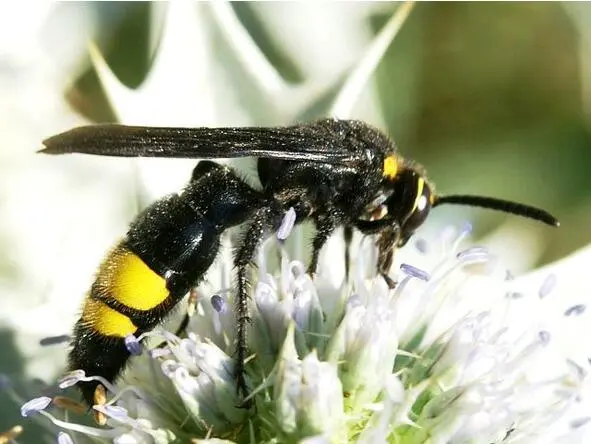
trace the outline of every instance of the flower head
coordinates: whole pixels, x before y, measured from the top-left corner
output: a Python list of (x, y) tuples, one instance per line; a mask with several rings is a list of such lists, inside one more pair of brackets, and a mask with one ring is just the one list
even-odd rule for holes
[[(511, 322), (519, 313), (517, 301), (531, 296), (543, 305), (537, 291), (515, 300), (512, 280), (507, 281), (504, 268), (479, 246), (457, 251), (465, 231), (452, 242), (421, 241), (430, 247), (425, 269), (412, 265), (401, 266), (396, 289), (390, 290), (381, 277), (365, 276), (363, 259), (375, 248), (367, 242), (361, 245), (353, 265), (356, 277), (336, 289), (306, 274), (302, 263), (290, 260), (283, 248), (280, 270), (272, 274), (262, 252), (253, 292), (250, 349), (247, 371), (254, 409), (240, 408), (233, 373), (232, 344), (233, 330), (232, 293), (220, 289), (209, 298), (200, 298), (185, 339), (162, 330), (149, 335), (157, 341), (138, 357), (117, 386), (109, 386), (105, 404), (92, 407), (107, 418), (104, 429), (59, 420), (45, 411), (52, 398), (38, 398), (22, 406), (27, 417), (39, 410), (64, 430), (126, 442), (171, 442), (195, 438), (239, 442), (496, 442), (517, 440), (552, 441), (560, 431), (572, 433), (586, 427), (587, 419), (574, 413), (586, 390), (587, 370), (552, 349), (552, 333), (538, 328), (535, 322)], [(541, 362), (563, 363), (545, 374), (535, 371)], [(63, 387), (86, 375), (73, 374), (61, 382)], [(192, 333), (197, 325), (200, 335)], [(557, 427), (566, 420), (566, 428)]]

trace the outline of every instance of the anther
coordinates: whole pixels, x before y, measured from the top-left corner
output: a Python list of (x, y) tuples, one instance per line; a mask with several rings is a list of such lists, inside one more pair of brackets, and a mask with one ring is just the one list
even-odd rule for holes
[(19, 425), (16, 425), (5, 431), (1, 433), (0, 434), (0, 444), (8, 444), (13, 442), (21, 435), (23, 431), (23, 427)]
[(280, 241), (285, 241), (293, 229), (296, 219), (296, 213), (293, 207), (290, 207), (284, 216), (280, 226), (277, 231), (276, 237)]
[(81, 415), (85, 414), (88, 410), (88, 406), (72, 399), (68, 397), (60, 396), (55, 396), (52, 400), (52, 404), (57, 407), (67, 411), (75, 413)]
[(58, 381), (58, 386), (61, 390), (72, 386), (76, 384), (84, 378), (85, 378), (85, 372), (82, 370), (74, 370), (67, 374)]
[(51, 398), (45, 396), (34, 398), (27, 402), (21, 406), (21, 414), (23, 417), (27, 417), (36, 412), (43, 410), (48, 407), (51, 402)]
[(430, 279), (430, 275), (425, 271), (408, 264), (401, 264), (400, 268), (401, 270), (402, 271), (408, 275), (424, 281), (428, 281)]
[(68, 342), (70, 341), (70, 336), (66, 334), (62, 335), (54, 336), (47, 337), (40, 339), (39, 344), (42, 346), (49, 346), (56, 345)]
[(583, 304), (577, 304), (572, 306), (565, 310), (564, 315), (567, 316), (577, 316), (582, 314), (586, 310), (586, 306)]
[[(93, 400), (95, 405), (102, 406), (107, 402), (105, 386), (98, 384), (95, 390)], [(106, 424), (107, 418), (105, 414), (94, 409), (93, 408), (93, 413), (95, 421), (98, 425), (102, 426)]]
[(127, 335), (124, 339), (124, 343), (127, 350), (131, 355), (136, 356), (141, 355), (142, 351), (142, 346), (141, 344), (135, 335), (131, 334)]
[(214, 310), (219, 313), (224, 313), (226, 309), (226, 304), (222, 297), (216, 294), (211, 297), (210, 302)]

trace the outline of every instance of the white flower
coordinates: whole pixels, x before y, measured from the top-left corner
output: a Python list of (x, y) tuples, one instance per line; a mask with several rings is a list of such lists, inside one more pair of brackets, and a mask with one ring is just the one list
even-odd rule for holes
[[(430, 252), (439, 259), (432, 268), (422, 271), (406, 265), (398, 275), (400, 285), (391, 292), (380, 277), (354, 279), (351, 287), (345, 285), (339, 290), (327, 289), (325, 299), (323, 285), (302, 272), (304, 264), (289, 261), (282, 249), (283, 265), (277, 278), (262, 270), (254, 291), (252, 332), (249, 345), (253, 356), (248, 362), (247, 369), (254, 409), (239, 408), (232, 373), (230, 331), (220, 334), (214, 330), (231, 325), (223, 318), (232, 316), (228, 299), (217, 294), (210, 299), (202, 299), (188, 329), (199, 326), (201, 332), (210, 328), (212, 343), (193, 334), (183, 340), (167, 332), (151, 333), (165, 340), (165, 344), (135, 359), (123, 382), (110, 389), (107, 405), (94, 407), (107, 417), (107, 429), (82, 428), (74, 422), (57, 424), (63, 428), (131, 442), (169, 442), (193, 438), (217, 437), (234, 442), (355, 442), (502, 442), (553, 442), (575, 436), (588, 427), (586, 418), (577, 411), (581, 400), (587, 398), (587, 371), (552, 347), (552, 333), (529, 322), (510, 322), (518, 299), (512, 298), (515, 281), (505, 281), (506, 271), (483, 250), (475, 247), (460, 251), (446, 245), (440, 250), (434, 240), (428, 242)], [(42, 398), (22, 408), (28, 414), (47, 407), (51, 398)], [(556, 365), (545, 376), (533, 370), (545, 361)], [(366, 257), (374, 247), (365, 242), (356, 258)], [(324, 312), (324, 303), (338, 307), (334, 313)], [(533, 297), (543, 306), (537, 290), (521, 298)], [(269, 265), (262, 261), (260, 268), (265, 271)], [(411, 317), (412, 323), (399, 322)]]
[[(355, 411), (359, 411), (375, 399), (382, 389), (384, 381), (392, 371), (397, 353), (399, 337), (395, 320), (394, 303), (384, 279), (372, 280), (368, 287), (363, 281), (355, 293), (348, 298), (343, 318), (327, 345), (327, 357), (335, 362), (340, 362), (340, 372), (344, 390), (349, 398), (348, 402)], [(368, 374), (373, 375), (369, 379)]]
[(283, 349), (277, 359), (276, 378), (273, 396), (275, 414), (279, 431), (289, 437), (303, 438), (319, 435), (325, 435), (342, 441), (346, 438), (345, 427), (345, 418), (342, 384), (338, 376), (337, 363), (319, 361), (315, 349), (300, 360), (294, 344), (294, 324), (290, 323)]

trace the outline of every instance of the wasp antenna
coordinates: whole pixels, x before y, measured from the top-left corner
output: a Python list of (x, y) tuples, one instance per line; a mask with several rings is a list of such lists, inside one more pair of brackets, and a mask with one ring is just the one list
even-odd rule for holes
[(549, 213), (544, 210), (534, 207), (510, 201), (490, 197), (466, 195), (451, 195), (447, 196), (439, 196), (434, 199), (433, 207), (443, 204), (453, 204), (480, 207), (495, 210), (520, 216), (542, 222), (549, 225), (557, 227), (560, 225), (558, 220)]

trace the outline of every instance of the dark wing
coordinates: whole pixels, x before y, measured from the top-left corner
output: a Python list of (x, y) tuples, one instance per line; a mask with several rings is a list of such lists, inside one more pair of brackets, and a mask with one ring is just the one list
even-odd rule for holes
[(360, 155), (346, 145), (342, 131), (334, 131), (334, 126), (329, 119), (315, 123), (283, 127), (192, 128), (143, 127), (108, 124), (79, 127), (46, 139), (43, 143), (45, 147), (40, 152), (49, 154), (80, 153), (108, 156), (131, 157), (218, 158), (255, 157), (302, 161), (309, 160), (330, 163), (346, 163), (358, 161)]

